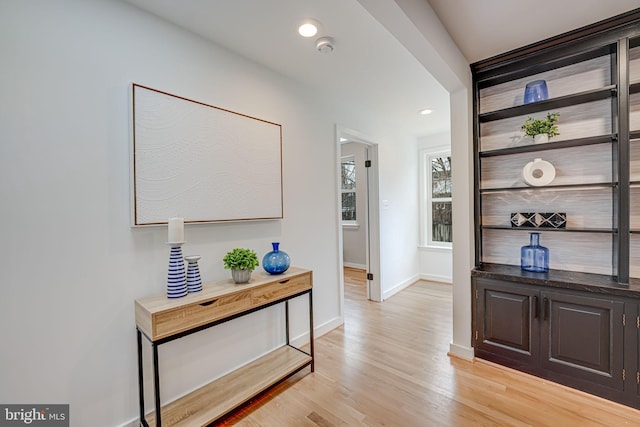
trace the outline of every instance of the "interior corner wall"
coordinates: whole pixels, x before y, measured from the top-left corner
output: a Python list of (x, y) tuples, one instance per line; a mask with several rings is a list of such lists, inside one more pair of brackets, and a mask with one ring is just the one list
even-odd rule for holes
[[(284, 219), (279, 221), (186, 225), (184, 254), (201, 254), (200, 267), (204, 282), (229, 277), (220, 260), (232, 247), (251, 247), (261, 256), (278, 240), (295, 265), (314, 270), (314, 313), (316, 328), (328, 330), (340, 322), (337, 246), (335, 117), (302, 87), (258, 65), (124, 3), (111, 0), (32, 0), (0, 2), (0, 53), (3, 62), (0, 84), (0, 193), (4, 201), (0, 232), (3, 238), (0, 329), (4, 345), (0, 355), (0, 402), (70, 403), (72, 426), (112, 426), (130, 422), (138, 416), (134, 299), (164, 291), (169, 250), (166, 246), (166, 227), (130, 228), (130, 86), (135, 82), (283, 125), (283, 151)], [(284, 338), (282, 308), (275, 307), (160, 346), (162, 401), (168, 401), (280, 345)], [(306, 299), (292, 304), (292, 336), (304, 336), (307, 326)], [(149, 354), (145, 354), (148, 374)]]

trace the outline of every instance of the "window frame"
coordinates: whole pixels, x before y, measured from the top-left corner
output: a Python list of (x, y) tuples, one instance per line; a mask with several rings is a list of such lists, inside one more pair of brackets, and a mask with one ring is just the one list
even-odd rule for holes
[(433, 179), (431, 169), (432, 159), (440, 157), (451, 157), (451, 149), (425, 149), (421, 151), (421, 183), (422, 189), (421, 193), (422, 197), (421, 205), (422, 209), (421, 222), (421, 246), (426, 247), (452, 250), (452, 242), (433, 241), (433, 203), (442, 202), (447, 202), (452, 203), (452, 197), (436, 198), (432, 198)]
[[(357, 195), (358, 177), (356, 167), (357, 165), (355, 155), (351, 154), (345, 156), (341, 156), (340, 161), (340, 175), (341, 179), (340, 186), (340, 205), (342, 209), (342, 195), (346, 193), (354, 193), (354, 199), (357, 204)], [(342, 185), (342, 166), (345, 161), (353, 161), (354, 167), (354, 185), (352, 189), (344, 189)], [(346, 220), (342, 219), (342, 210), (341, 211), (341, 222), (342, 226), (349, 227), (359, 227), (356, 204), (354, 206), (354, 212), (355, 220)]]

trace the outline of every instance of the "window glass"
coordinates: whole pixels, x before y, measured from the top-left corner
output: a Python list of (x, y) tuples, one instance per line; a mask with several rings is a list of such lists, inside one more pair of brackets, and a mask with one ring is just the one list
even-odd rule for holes
[(431, 164), (432, 186), (432, 198), (451, 198), (451, 160), (450, 156), (443, 157), (431, 157)]
[(341, 165), (341, 177), (342, 199), (342, 221), (356, 221), (356, 172), (355, 160), (353, 156), (342, 158)]
[(451, 202), (432, 202), (432, 242), (452, 242), (452, 219)]
[(422, 222), (423, 237), (422, 242), (428, 246), (451, 247), (452, 239), (452, 204), (451, 157), (449, 152), (433, 152), (424, 151), (422, 167), (424, 175), (424, 197), (422, 204), (424, 211)]

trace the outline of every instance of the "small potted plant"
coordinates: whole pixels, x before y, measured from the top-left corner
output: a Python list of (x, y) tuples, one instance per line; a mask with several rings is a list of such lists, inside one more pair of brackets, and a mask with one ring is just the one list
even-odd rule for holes
[(534, 143), (548, 142), (548, 139), (553, 137), (559, 135), (557, 124), (559, 113), (547, 113), (546, 119), (535, 119), (529, 116), (520, 129), (528, 136), (534, 137)]
[(252, 249), (239, 248), (235, 248), (226, 254), (223, 259), (224, 267), (226, 269), (231, 269), (232, 277), (236, 284), (246, 283), (250, 280), (252, 271), (259, 265), (259, 262), (256, 254)]

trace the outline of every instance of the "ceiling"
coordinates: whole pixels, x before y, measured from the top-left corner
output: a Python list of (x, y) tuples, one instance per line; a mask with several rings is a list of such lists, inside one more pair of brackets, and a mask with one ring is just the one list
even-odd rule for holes
[(537, 0), (533, 1), (523, 0), (428, 0), (441, 21), (467, 60), (471, 63), (573, 30), (640, 7), (640, 0)]
[[(447, 131), (450, 125), (448, 93), (418, 61), (356, 0), (180, 0), (123, 0), (212, 41), (225, 48), (271, 69), (314, 90), (319, 96), (370, 117), (386, 119), (388, 124), (402, 129), (414, 137)], [(538, 0), (534, 3), (523, 0), (428, 0), (447, 30), (470, 63), (639, 7), (640, 0)], [(308, 40), (297, 35), (297, 27), (304, 18), (315, 18), (321, 25), (318, 35)], [(315, 50), (315, 38), (329, 35), (335, 39), (335, 51), (328, 55)], [(417, 111), (427, 107), (434, 111), (430, 116), (419, 116)], [(543, 16), (540, 11), (553, 11), (538, 22), (533, 22), (532, 16)]]

